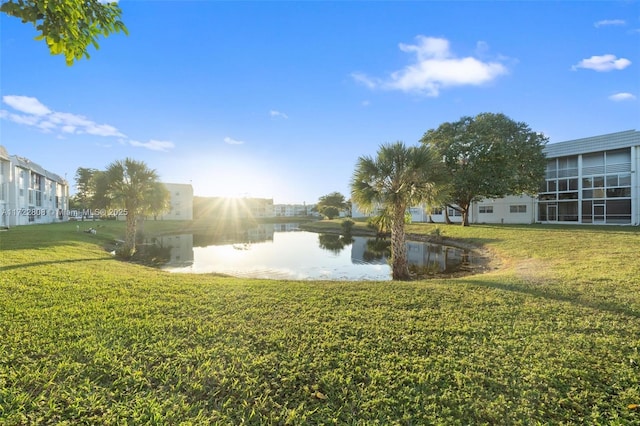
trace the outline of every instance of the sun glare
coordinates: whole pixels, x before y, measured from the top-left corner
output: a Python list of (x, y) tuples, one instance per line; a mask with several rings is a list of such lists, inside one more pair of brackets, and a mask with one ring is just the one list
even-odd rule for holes
[(272, 198), (277, 194), (280, 178), (276, 170), (269, 170), (250, 162), (243, 164), (233, 161), (228, 164), (222, 165), (213, 165), (209, 168), (204, 170), (198, 175), (194, 176), (193, 183), (195, 192), (203, 196), (233, 198), (245, 198), (249, 197), (262, 198)]

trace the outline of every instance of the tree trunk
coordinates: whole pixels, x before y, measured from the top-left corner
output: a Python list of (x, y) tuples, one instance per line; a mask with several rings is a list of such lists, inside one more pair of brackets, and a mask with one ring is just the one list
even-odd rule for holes
[(471, 206), (471, 200), (468, 201), (464, 200), (466, 201), (460, 203), (459, 206), (462, 217), (461, 224), (463, 226), (469, 226), (469, 214)]
[(469, 210), (467, 209), (465, 209), (461, 211), (462, 215), (462, 226), (469, 226)]
[(405, 227), (404, 216), (405, 209), (397, 206), (394, 210), (391, 227), (392, 277), (393, 280), (408, 280), (410, 277), (408, 267), (407, 252), (406, 247), (404, 225)]
[(449, 225), (450, 224), (452, 223), (449, 216), (448, 211), (448, 206), (445, 206), (444, 209), (445, 223)]
[(129, 213), (126, 217), (126, 227), (125, 242), (123, 248), (121, 252), (121, 256), (125, 258), (130, 258), (135, 253), (136, 241), (136, 221), (137, 219), (133, 213), (129, 211)]

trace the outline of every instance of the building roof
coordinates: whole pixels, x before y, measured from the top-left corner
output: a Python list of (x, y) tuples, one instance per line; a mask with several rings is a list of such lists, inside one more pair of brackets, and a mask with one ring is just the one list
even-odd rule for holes
[(1, 145), (0, 146), (0, 159), (4, 159), (7, 160), (9, 159), (9, 155), (5, 147)]
[(544, 152), (548, 158), (552, 158), (596, 152), (607, 150), (612, 150), (632, 147), (633, 146), (640, 146), (640, 131), (631, 130), (602, 135), (560, 142), (545, 145)]
[(54, 173), (48, 171), (39, 165), (23, 157), (14, 155), (9, 158), (15, 165), (24, 169), (30, 170), (44, 176), (48, 179), (62, 184), (67, 185), (67, 181), (58, 175)]
[(161, 182), (167, 187), (171, 187), (176, 188), (178, 187), (187, 189), (188, 188), (192, 190), (192, 185), (189, 183), (177, 183)]

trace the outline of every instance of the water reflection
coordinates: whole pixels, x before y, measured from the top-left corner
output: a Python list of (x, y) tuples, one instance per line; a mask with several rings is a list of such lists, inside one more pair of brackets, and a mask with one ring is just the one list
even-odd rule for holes
[(194, 259), (193, 250), (193, 244), (194, 236), (191, 234), (182, 234), (180, 235), (168, 235), (153, 237), (145, 241), (143, 245), (137, 247), (142, 250), (141, 256), (151, 263), (154, 263), (151, 257), (163, 258), (165, 265), (171, 265), (177, 267), (192, 265)]
[[(391, 274), (389, 265), (390, 245), (388, 240), (363, 237), (355, 237), (299, 231), (296, 224), (260, 225), (234, 236), (229, 234), (179, 235), (160, 237), (159, 243), (171, 248), (171, 261), (164, 266), (168, 271), (183, 273), (218, 273), (241, 277), (282, 279), (371, 280), (391, 280)], [(419, 242), (407, 242), (408, 256), (412, 271), (421, 275), (454, 271), (476, 261), (470, 253), (456, 248)]]
[(353, 238), (350, 236), (344, 236), (336, 234), (318, 234), (318, 243), (320, 248), (333, 252), (335, 254), (339, 254), (342, 250), (353, 242)]

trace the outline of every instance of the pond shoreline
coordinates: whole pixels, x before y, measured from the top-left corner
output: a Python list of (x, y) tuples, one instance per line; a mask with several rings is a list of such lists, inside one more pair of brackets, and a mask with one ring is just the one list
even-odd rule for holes
[[(413, 273), (411, 279), (415, 280), (437, 278), (453, 278), (481, 274), (500, 269), (502, 264), (501, 260), (495, 253), (483, 246), (466, 242), (456, 239), (427, 234), (411, 233), (406, 233), (404, 240), (437, 244), (458, 248), (472, 252), (478, 261), (476, 265), (470, 265), (469, 269), (462, 270), (451, 273), (442, 273), (430, 274), (427, 276), (417, 276)], [(343, 234), (340, 223), (316, 221), (317, 222), (309, 222), (301, 225), (300, 229), (311, 232), (333, 234)], [(365, 229), (356, 226), (352, 229), (351, 236), (375, 237), (380, 235), (375, 230)], [(383, 238), (389, 238), (388, 233), (380, 237)], [(322, 223), (322, 226), (313, 226), (318, 223)]]

